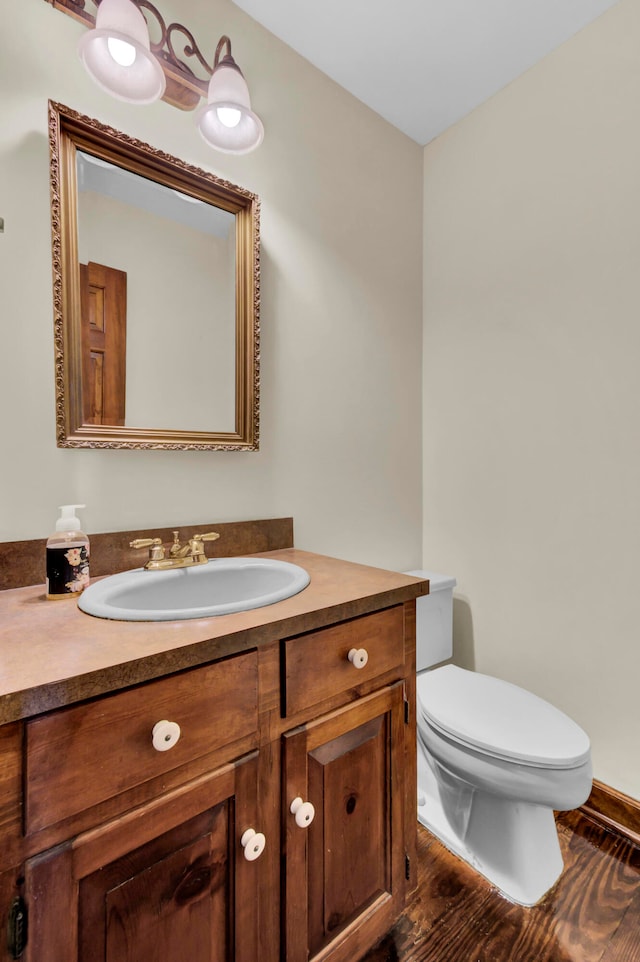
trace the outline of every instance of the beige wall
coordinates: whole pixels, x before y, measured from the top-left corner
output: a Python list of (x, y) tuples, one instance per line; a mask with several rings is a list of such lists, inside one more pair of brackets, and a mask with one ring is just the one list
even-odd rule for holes
[(640, 630), (638, 577), (640, 573), (640, 70), (640, 7), (636, 0), (625, 0), (432, 144), (425, 150), (424, 565), (457, 576), (456, 645), (458, 661), (526, 686), (575, 716), (592, 737), (596, 777), (640, 798)]
[[(254, 154), (236, 159), (210, 150), (195, 131), (192, 116), (162, 103), (140, 108), (115, 101), (90, 83), (74, 50), (84, 28), (40, 0), (30, 0), (4, 9), (0, 50), (0, 197), (6, 232), (0, 238), (3, 435), (0, 541), (48, 535), (61, 502), (86, 502), (85, 522), (88, 532), (190, 522), (294, 515), (297, 546), (401, 570), (419, 564), (421, 551), (421, 338), (422, 150), (326, 78), (226, 0), (161, 0), (162, 14), (188, 24), (211, 58), (218, 35), (228, 33), (266, 127), (264, 145)], [(95, 451), (61, 450), (55, 447), (51, 267), (46, 99), (52, 98), (258, 193), (262, 202), (262, 340), (261, 447), (259, 453)]]
[[(5, 10), (0, 50), (0, 216), (6, 218), (0, 253), (3, 436), (0, 541), (45, 536), (62, 502), (85, 501), (88, 531), (293, 514), (300, 547), (394, 568), (419, 566), (421, 547), (420, 379), (422, 242), (422, 152), (224, 0), (162, 3), (164, 13), (186, 22), (203, 41), (228, 31), (267, 129), (261, 150), (242, 159), (209, 152), (193, 129), (193, 118), (161, 103), (142, 109), (118, 103), (89, 83), (74, 53), (83, 28), (38, 0)], [(571, 713), (592, 736), (597, 777), (640, 798), (637, 696), (640, 654), (636, 610), (640, 516), (638, 263), (639, 259), (640, 81), (636, 44), (640, 21), (636, 0), (624, 1), (425, 150), (424, 565), (457, 575), (456, 644), (458, 661), (524, 684)], [(55, 446), (51, 274), (46, 99), (60, 101), (257, 192), (262, 198), (262, 445), (258, 454), (57, 450)]]

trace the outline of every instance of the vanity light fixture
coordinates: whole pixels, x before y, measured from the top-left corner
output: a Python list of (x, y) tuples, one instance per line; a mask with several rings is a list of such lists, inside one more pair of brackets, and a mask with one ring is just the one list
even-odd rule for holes
[(131, 103), (150, 104), (164, 95), (166, 80), (159, 62), (151, 52), (149, 32), (145, 18), (133, 0), (102, 0), (96, 12), (95, 28), (82, 35), (79, 45), (79, 54), (85, 68), (95, 82), (104, 90), (117, 98)]
[[(197, 111), (198, 129), (206, 142), (215, 149), (232, 154), (248, 153), (258, 147), (263, 139), (264, 129), (259, 117), (252, 111), (247, 83), (231, 54), (231, 42), (227, 36), (222, 36), (216, 48), (213, 68), (206, 62), (192, 33), (181, 23), (166, 24), (161, 14), (149, 0), (44, 0), (55, 8), (90, 27), (80, 40), (79, 51), (82, 62), (94, 81), (103, 89), (117, 98), (131, 103), (148, 104), (160, 98), (182, 110), (194, 110), (203, 98), (208, 102)], [(160, 33), (159, 42), (153, 41), (143, 9), (154, 18)], [(187, 61), (195, 57), (198, 71), (206, 76), (198, 76)], [(179, 34), (182, 38), (176, 45), (183, 48), (179, 57), (173, 42)], [(86, 9), (89, 2), (97, 8), (95, 15)]]
[[(231, 44), (228, 37), (223, 36), (218, 43), (215, 53), (213, 72), (208, 87), (207, 104), (199, 109), (197, 115), (198, 128), (205, 141), (211, 146), (224, 152), (233, 153), (246, 153), (256, 148), (262, 141), (264, 132), (262, 123), (259, 118), (251, 109), (250, 98), (247, 83), (231, 54)], [(227, 51), (220, 61), (220, 53), (226, 45)]]

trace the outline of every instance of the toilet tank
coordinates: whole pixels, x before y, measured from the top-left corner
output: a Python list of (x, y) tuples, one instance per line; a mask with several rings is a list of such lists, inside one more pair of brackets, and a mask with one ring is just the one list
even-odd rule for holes
[(416, 667), (418, 671), (431, 667), (452, 657), (453, 650), (452, 629), (453, 591), (457, 581), (454, 577), (425, 570), (414, 570), (405, 573), (413, 576), (428, 579), (430, 583), (430, 594), (416, 599)]

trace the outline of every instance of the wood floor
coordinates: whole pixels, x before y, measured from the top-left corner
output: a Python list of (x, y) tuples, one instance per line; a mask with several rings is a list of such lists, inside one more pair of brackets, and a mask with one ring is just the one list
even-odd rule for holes
[(390, 933), (363, 958), (362, 962), (640, 962), (640, 849), (576, 812), (560, 814), (558, 823), (565, 868), (560, 880), (538, 905), (526, 909), (507, 900), (462, 862), (450, 854), (424, 828), (419, 828), (418, 857), (419, 884), (412, 902)]

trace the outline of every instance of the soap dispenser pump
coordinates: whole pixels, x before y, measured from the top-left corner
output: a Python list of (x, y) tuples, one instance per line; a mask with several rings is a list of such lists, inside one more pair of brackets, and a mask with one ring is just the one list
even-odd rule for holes
[(46, 569), (47, 587), (46, 598), (52, 600), (77, 596), (89, 583), (89, 538), (81, 529), (80, 522), (75, 512), (86, 505), (66, 505), (59, 508), (61, 514), (56, 523), (56, 532), (49, 537), (46, 546)]

